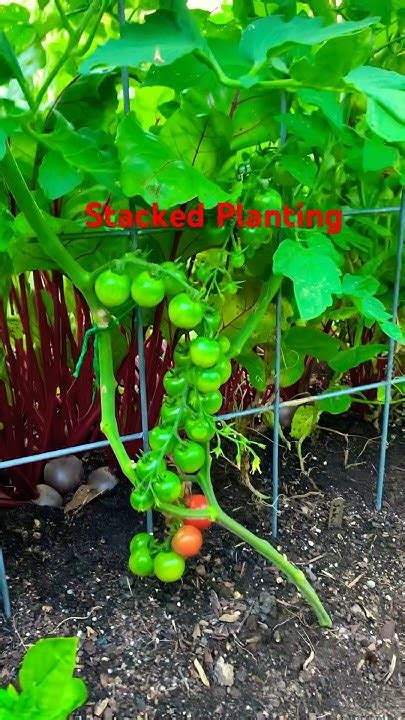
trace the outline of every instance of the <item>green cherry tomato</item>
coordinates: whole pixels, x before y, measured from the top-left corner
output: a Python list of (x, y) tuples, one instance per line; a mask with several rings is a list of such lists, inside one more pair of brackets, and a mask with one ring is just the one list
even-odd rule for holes
[(212, 271), (208, 265), (209, 264), (203, 263), (197, 267), (196, 272), (196, 276), (197, 278), (200, 282), (206, 284), (209, 279), (212, 273)]
[(185, 423), (185, 430), (189, 439), (200, 443), (205, 443), (210, 441), (214, 436), (216, 431), (214, 423), (209, 419), (202, 416), (194, 418), (189, 417)]
[(181, 283), (187, 283), (187, 278), (185, 273), (175, 262), (167, 261), (161, 264), (162, 270), (167, 270), (171, 272), (171, 276), (164, 274), (162, 275), (165, 289), (165, 295), (172, 296), (176, 295), (184, 290), (184, 285)]
[(217, 413), (220, 409), (223, 403), (223, 396), (219, 390), (215, 390), (205, 394), (201, 395), (203, 409), (208, 413), (213, 415)]
[(215, 336), (219, 329), (222, 321), (220, 312), (216, 309), (209, 309), (204, 315), (203, 322), (204, 320), (204, 327), (205, 331), (209, 337)]
[(141, 307), (154, 307), (160, 303), (163, 299), (165, 294), (165, 288), (163, 280), (153, 277), (148, 271), (142, 271), (133, 281), (131, 287), (131, 294), (134, 301)]
[(223, 354), (227, 354), (231, 346), (231, 344), (229, 340), (226, 336), (222, 335), (218, 338), (218, 339), (220, 350)]
[(168, 395), (173, 397), (181, 395), (186, 390), (187, 386), (187, 380), (184, 374), (179, 374), (172, 370), (169, 370), (165, 375), (163, 379), (163, 385), (165, 390)]
[(154, 506), (154, 497), (152, 491), (148, 489), (144, 490), (132, 490), (130, 497), (130, 503), (133, 509), (139, 512), (144, 512), (150, 509)]
[(156, 556), (154, 562), (154, 574), (163, 582), (174, 582), (179, 580), (185, 572), (185, 561), (183, 557), (172, 551), (161, 551)]
[(254, 207), (261, 212), (268, 210), (280, 210), (283, 206), (283, 202), (280, 194), (275, 190), (269, 189), (259, 193), (257, 193), (255, 197), (255, 203)]
[(156, 426), (149, 432), (149, 444), (151, 449), (155, 451), (159, 451), (163, 448), (165, 449), (165, 453), (171, 452), (174, 446), (175, 442), (175, 438), (171, 427), (161, 426)]
[(156, 498), (163, 502), (173, 502), (179, 498), (182, 492), (182, 484), (180, 478), (173, 472), (168, 470), (159, 476), (153, 487)]
[(131, 553), (128, 564), (130, 571), (135, 575), (142, 577), (146, 577), (152, 575), (154, 572), (154, 562), (152, 557), (149, 551), (146, 547), (144, 547), (137, 550), (133, 553)]
[(95, 292), (98, 299), (105, 307), (116, 307), (126, 302), (130, 297), (131, 283), (129, 277), (126, 275), (120, 275), (107, 269), (97, 277), (95, 284)]
[(230, 361), (223, 357), (215, 366), (213, 369), (217, 370), (220, 374), (221, 378), (221, 386), (231, 377), (232, 373), (232, 366)]
[(173, 298), (169, 303), (168, 312), (170, 320), (175, 326), (184, 329), (192, 329), (200, 323), (203, 317), (203, 307), (200, 302), (196, 302), (191, 299), (184, 293), (180, 293)]
[(195, 386), (200, 392), (205, 393), (211, 392), (219, 389), (222, 384), (222, 376), (220, 371), (214, 367), (212, 368), (196, 368), (193, 374), (193, 382)]
[(193, 441), (186, 440), (175, 446), (173, 453), (173, 458), (174, 462), (179, 469), (181, 471), (185, 473), (194, 473), (201, 469), (205, 460), (205, 454), (204, 450), (200, 445)]
[(190, 345), (190, 357), (195, 366), (202, 368), (210, 368), (216, 364), (220, 355), (220, 349), (218, 341), (201, 336), (192, 341)]
[(168, 425), (172, 425), (178, 421), (180, 423), (182, 422), (184, 415), (184, 409), (181, 403), (174, 399), (169, 398), (164, 401), (161, 408), (160, 417), (164, 424)]
[(188, 345), (186, 345), (179, 343), (174, 351), (173, 358), (176, 368), (182, 368), (188, 366), (190, 363), (189, 349)]
[(266, 236), (269, 232), (269, 228), (255, 227), (250, 227), (246, 226), (241, 228), (238, 232), (240, 240), (241, 240), (243, 245), (248, 247), (257, 248), (266, 242)]
[(230, 260), (232, 265), (235, 269), (239, 269), (243, 267), (245, 264), (245, 256), (243, 252), (235, 249), (231, 252), (230, 256)]
[(130, 545), (130, 553), (133, 554), (138, 550), (142, 548), (148, 548), (152, 539), (152, 535), (146, 532), (138, 533), (132, 538)]
[(146, 453), (140, 457), (135, 466), (135, 471), (138, 477), (143, 480), (149, 476), (155, 476), (159, 473), (162, 473), (166, 471), (166, 465), (165, 461), (161, 459), (159, 451), (152, 451)]

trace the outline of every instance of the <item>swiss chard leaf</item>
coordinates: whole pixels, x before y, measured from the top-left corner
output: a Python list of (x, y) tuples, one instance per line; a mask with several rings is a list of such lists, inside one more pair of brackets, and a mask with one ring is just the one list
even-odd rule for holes
[(120, 124), (117, 135), (117, 143), (119, 156), (121, 163), (121, 182), (123, 190), (127, 196), (141, 195), (149, 204), (157, 202), (161, 208), (169, 208), (188, 201), (197, 197), (208, 208), (213, 207), (220, 202), (224, 202), (229, 199), (227, 194), (216, 184), (204, 176), (200, 170), (179, 160), (173, 152), (162, 140), (151, 133), (144, 131), (136, 120), (135, 116), (131, 113), (124, 118)]

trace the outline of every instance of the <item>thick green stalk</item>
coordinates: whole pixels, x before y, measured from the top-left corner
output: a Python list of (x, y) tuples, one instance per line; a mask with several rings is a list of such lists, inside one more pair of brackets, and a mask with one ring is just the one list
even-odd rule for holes
[(318, 596), (307, 580), (303, 572), (290, 562), (267, 541), (260, 538), (219, 509), (217, 521), (222, 526), (247, 543), (267, 560), (273, 563), (287, 578), (290, 582), (294, 584), (306, 600), (313, 610), (321, 627), (332, 627), (332, 621), (323, 606)]
[(227, 354), (230, 358), (234, 358), (241, 353), (247, 340), (249, 339), (261, 322), (268, 308), (268, 306), (275, 296), (279, 289), (282, 281), (282, 276), (275, 275), (263, 284), (261, 292), (255, 307), (251, 310), (249, 318), (232, 342), (229, 352)]
[(137, 485), (137, 479), (134, 468), (134, 464), (127, 453), (120, 437), (116, 418), (115, 403), (115, 396), (117, 384), (114, 373), (111, 338), (111, 334), (109, 330), (99, 331), (98, 338), (98, 350), (99, 356), (100, 378), (101, 418), (101, 423), (100, 428), (108, 440), (114, 452), (121, 469), (132, 484)]
[(89, 281), (90, 276), (70, 254), (47, 223), (27, 186), (25, 181), (9, 148), (7, 148), (6, 153), (0, 165), (5, 181), (16, 202), (17, 206), (25, 216), (43, 250), (56, 264), (59, 268), (69, 276), (75, 286), (89, 297), (91, 285)]
[[(251, 546), (267, 560), (274, 564), (301, 593), (313, 610), (321, 627), (331, 627), (332, 622), (315, 591), (308, 582), (303, 572), (288, 560), (267, 541), (257, 536), (224, 512), (216, 499), (211, 480), (211, 457), (209, 451), (209, 445), (206, 445), (206, 462), (199, 475), (198, 481), (209, 504), (204, 516), (216, 522)], [(182, 518), (190, 516), (190, 510), (173, 505), (161, 504), (160, 509), (176, 517)]]

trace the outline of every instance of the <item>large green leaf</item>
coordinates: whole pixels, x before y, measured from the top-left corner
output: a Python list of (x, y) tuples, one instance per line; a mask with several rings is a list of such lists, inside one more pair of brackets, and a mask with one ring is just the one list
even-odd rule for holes
[(295, 298), (301, 318), (307, 320), (318, 317), (323, 313), (326, 308), (332, 304), (332, 295), (341, 293), (340, 271), (333, 259), (326, 253), (322, 253), (317, 247), (312, 248), (288, 239), (282, 242), (274, 255), (273, 266), (274, 273), (287, 276), (293, 281)]
[(197, 168), (190, 166), (179, 160), (169, 147), (159, 138), (141, 128), (132, 112), (124, 118), (120, 124), (117, 135), (117, 143), (121, 167), (121, 181), (124, 192), (129, 197), (137, 195), (141, 196), (150, 204), (157, 202), (163, 210), (188, 201), (197, 197), (208, 208), (213, 207), (220, 202), (225, 202), (228, 198), (227, 194), (217, 185), (205, 177)]
[(319, 44), (333, 38), (354, 33), (379, 21), (377, 17), (367, 18), (358, 22), (344, 22), (336, 23), (325, 26), (322, 18), (311, 18), (301, 15), (294, 18), (289, 22), (285, 22), (282, 16), (273, 15), (269, 17), (257, 20), (247, 26), (242, 36), (240, 47), (241, 53), (255, 63), (261, 63), (265, 61), (268, 52), (287, 48), (290, 43), (310, 46)]
[(339, 351), (335, 356), (330, 359), (328, 363), (332, 369), (339, 373), (344, 373), (362, 363), (375, 358), (382, 353), (387, 351), (387, 346), (380, 344), (370, 344)]
[(75, 667), (77, 647), (77, 638), (48, 638), (39, 641), (28, 651), (23, 661), (19, 674), (19, 682), (22, 693), (20, 697), (21, 704), (24, 704), (24, 695), (26, 694), (33, 706), (32, 710), (36, 709), (46, 717), (58, 718), (59, 716), (68, 715), (85, 702), (87, 695), (86, 688), (82, 680), (71, 677)]
[(45, 156), (41, 164), (39, 172), (39, 183), (48, 198), (52, 200), (63, 196), (69, 193), (79, 185), (82, 179), (82, 174), (76, 170), (76, 168), (66, 162), (60, 152), (50, 151)]
[(210, 114), (196, 114), (189, 105), (185, 104), (166, 121), (159, 136), (171, 150), (174, 156), (185, 163), (201, 170), (205, 175), (210, 176), (222, 166), (230, 155), (229, 143), (232, 130), (232, 123), (229, 117), (213, 110)]
[(275, 117), (278, 113), (280, 108), (280, 101), (277, 93), (260, 90), (255, 88), (251, 90), (241, 90), (238, 94), (232, 119), (233, 127), (233, 134), (231, 144), (232, 150), (238, 150), (257, 145), (258, 143), (265, 142), (274, 141), (278, 139), (280, 130), (278, 122), (276, 122)]
[(289, 329), (285, 335), (283, 340), (285, 347), (296, 350), (302, 356), (308, 355), (320, 360), (327, 361), (337, 353), (341, 345), (340, 341), (335, 337), (329, 335), (316, 328), (308, 327), (301, 327), (297, 326)]
[(290, 73), (293, 78), (305, 84), (323, 86), (332, 85), (339, 82), (341, 78), (349, 73), (351, 69), (360, 65), (369, 57), (371, 48), (369, 29), (364, 29), (361, 34), (347, 35), (332, 39), (322, 45), (311, 58), (300, 57), (290, 66)]
[(367, 121), (369, 126), (377, 135), (390, 142), (405, 142), (405, 77), (395, 72), (376, 67), (362, 66), (352, 71), (345, 77), (345, 81), (367, 96), (368, 100), (367, 107)]
[(37, 134), (38, 140), (47, 147), (62, 154), (65, 162), (74, 168), (88, 173), (109, 190), (116, 190), (118, 186), (118, 160), (113, 146), (102, 147), (106, 141), (105, 135), (83, 129), (78, 133), (73, 127), (62, 115), (58, 114), (56, 123), (53, 132)]
[[(341, 395), (339, 396), (316, 401), (317, 407), (321, 410), (333, 414), (338, 414), (343, 413), (348, 411), (351, 405), (352, 401), (350, 395)], [(337, 385), (331, 385), (326, 391), (326, 393), (338, 391), (343, 389), (347, 389), (347, 386)]]
[(145, 23), (128, 23), (124, 26), (121, 39), (110, 40), (104, 45), (96, 49), (81, 65), (80, 72), (85, 74), (97, 69), (108, 67), (112, 68), (125, 66), (137, 67), (144, 63), (151, 63), (157, 65), (168, 65), (200, 46), (201, 40), (197, 35), (185, 32), (174, 13), (163, 10), (158, 11), (146, 16)]

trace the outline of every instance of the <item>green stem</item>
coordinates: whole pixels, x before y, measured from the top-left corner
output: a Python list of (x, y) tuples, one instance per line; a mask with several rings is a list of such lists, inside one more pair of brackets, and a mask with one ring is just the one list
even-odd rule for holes
[(78, 29), (70, 36), (65, 50), (58, 61), (53, 68), (39, 91), (35, 103), (34, 111), (36, 111), (40, 106), (42, 100), (53, 81), (65, 63), (70, 57), (73, 51), (77, 46), (86, 27), (93, 14), (98, 12), (99, 4), (99, 0), (93, 0), (86, 12)]
[(313, 610), (321, 627), (331, 627), (332, 622), (315, 591), (310, 585), (302, 571), (290, 562), (267, 541), (260, 538), (233, 519), (219, 508), (217, 521), (218, 523), (251, 546), (267, 560), (273, 563), (287, 578), (290, 582), (294, 584), (306, 600)]
[(100, 373), (101, 422), (100, 428), (108, 440), (114, 452), (118, 462), (122, 470), (131, 483), (136, 486), (137, 480), (134, 468), (134, 464), (127, 453), (120, 437), (116, 418), (115, 405), (115, 396), (117, 384), (114, 373), (112, 352), (111, 335), (109, 330), (105, 330), (98, 333), (98, 346)]
[(5, 181), (19, 208), (23, 213), (36, 236), (43, 250), (57, 265), (64, 272), (69, 276), (75, 286), (89, 297), (91, 293), (89, 280), (90, 276), (70, 254), (47, 223), (27, 186), (25, 181), (9, 148), (7, 148), (6, 153), (0, 164)]
[(275, 296), (281, 286), (282, 276), (275, 275), (263, 284), (261, 292), (255, 307), (251, 312), (247, 321), (234, 339), (227, 356), (234, 358), (242, 352), (245, 344), (259, 325), (263, 318), (268, 308), (268, 306)]
[(60, 0), (54, 0), (55, 4), (61, 18), (62, 22), (63, 25), (69, 34), (71, 34), (72, 30), (72, 29), (68, 20), (65, 15), (65, 13), (62, 7)]
[[(315, 591), (308, 582), (303, 572), (288, 560), (267, 541), (258, 537), (223, 511), (219, 505), (214, 492), (211, 479), (211, 457), (209, 453), (209, 445), (206, 446), (207, 456), (206, 463), (200, 472), (198, 481), (209, 504), (205, 513), (202, 517), (207, 517), (216, 522), (251, 546), (267, 560), (274, 564), (301, 593), (313, 610), (321, 627), (331, 627), (332, 622)], [(182, 518), (191, 516), (190, 510), (172, 505), (160, 504), (160, 509), (176, 517)]]

